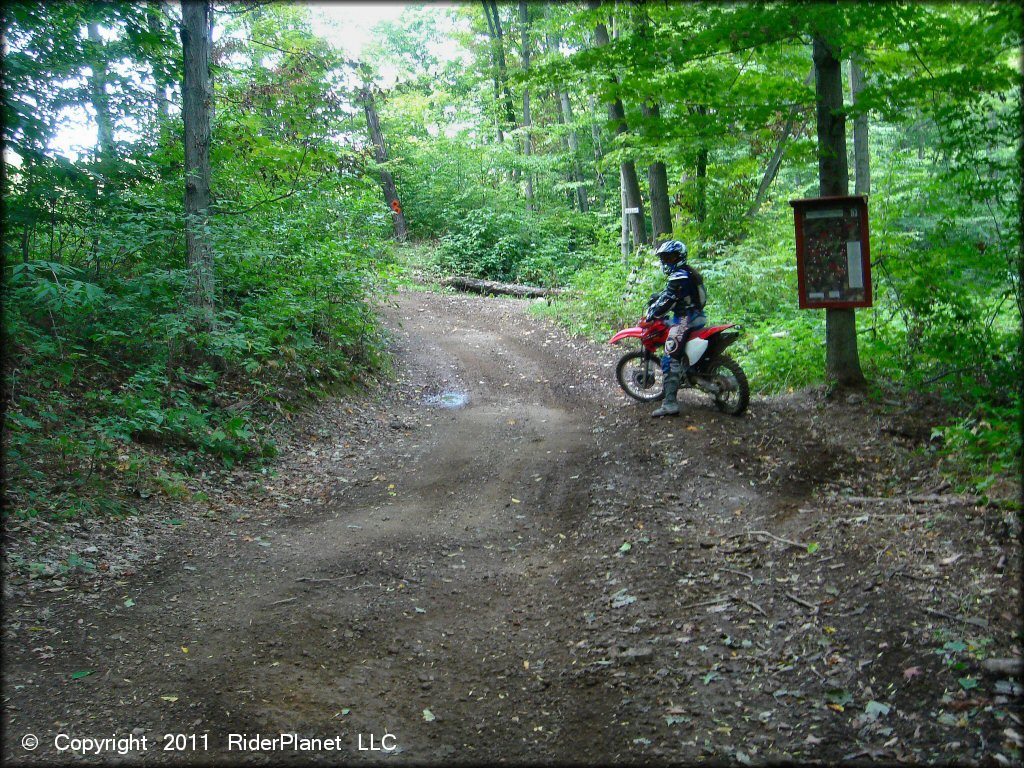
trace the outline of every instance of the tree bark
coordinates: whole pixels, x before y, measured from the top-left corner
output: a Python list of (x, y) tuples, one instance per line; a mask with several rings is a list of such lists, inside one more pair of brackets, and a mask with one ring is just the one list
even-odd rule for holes
[(360, 92), (367, 121), (368, 132), (375, 149), (375, 159), (380, 167), (380, 171), (382, 191), (386, 202), (391, 209), (395, 240), (399, 242), (405, 242), (408, 237), (408, 228), (406, 219), (398, 197), (393, 175), (384, 166), (388, 160), (388, 153), (380, 125), (379, 118), (376, 108), (374, 95), (371, 86), (367, 85)]
[[(663, 236), (667, 239), (673, 230), (668, 190), (667, 171), (665, 163), (657, 161), (648, 166), (648, 178), (651, 208), (652, 232), (654, 242), (658, 244)], [(645, 117), (656, 121), (660, 119), (660, 108), (658, 104), (643, 104), (642, 113)]]
[[(646, 231), (646, 221), (643, 201), (634, 161), (630, 160), (623, 160), (620, 165), (621, 179), (627, 207), (637, 212), (629, 214), (630, 229), (635, 247), (649, 242)], [(608, 103), (609, 120), (613, 124), (616, 136), (620, 136), (628, 132), (623, 103), (620, 98), (614, 97)], [(608, 46), (609, 38), (606, 26), (599, 21), (595, 31), (595, 47)], [(592, 10), (599, 7), (598, 0), (589, 0), (588, 5)], [(619, 85), (617, 77), (613, 75), (611, 80), (614, 90)]]
[(495, 105), (498, 110), (495, 116), (497, 132), (497, 138), (499, 143), (504, 143), (504, 134), (499, 106), (501, 102), (501, 83), (497, 61), (497, 54), (494, 50), (497, 38), (493, 22), (490, 11), (490, 5), (487, 0), (483, 0), (482, 4), (484, 9), (485, 17), (487, 22), (489, 35), (492, 42), (492, 54), (494, 70), (493, 76), (494, 92), (494, 99)]
[(631, 252), (630, 245), (630, 236), (629, 217), (626, 212), (627, 205), (626, 194), (626, 184), (622, 170), (620, 165), (620, 204), (621, 216), (620, 239), (620, 250), (624, 260), (624, 263), (628, 265)]
[[(519, 1), (519, 18), (521, 26), (521, 56), (524, 80), (522, 100), (523, 104), (523, 154), (528, 160), (532, 155), (532, 143), (531, 134), (532, 122), (530, 106), (530, 94), (528, 82), (530, 64), (529, 31), (530, 26), (528, 3), (524, 0)], [(534, 209), (534, 202), (533, 175), (528, 165), (525, 175), (525, 186), (526, 208), (529, 212)]]
[(182, 18), (181, 35), (184, 62), (182, 91), (185, 161), (185, 193), (184, 197), (187, 263), (190, 280), (190, 304), (197, 309), (201, 324), (212, 324), (214, 304), (214, 283), (213, 254), (207, 236), (211, 196), (210, 147), (210, 112), (212, 101), (209, 60), (210, 50), (209, 26), (210, 0), (182, 0)]
[[(652, 238), (655, 244), (659, 243), (662, 237), (668, 238), (672, 231), (672, 221), (668, 190), (667, 172), (665, 162), (655, 161), (648, 168), (648, 186), (651, 206)], [(643, 0), (633, 0), (633, 18), (637, 36), (642, 46), (647, 47), (650, 41), (650, 19)], [(640, 105), (645, 124), (644, 133), (648, 132), (650, 125), (660, 123), (660, 105), (656, 102), (644, 102)]]
[[(845, 132), (845, 113), (843, 107), (842, 73), (839, 58), (820, 34), (815, 34), (813, 44), (813, 58), (815, 70), (819, 179), (819, 193), (821, 197), (847, 195), (849, 184)], [(841, 386), (862, 386), (865, 381), (860, 365), (857, 344), (855, 310), (851, 309), (826, 309), (826, 379)]]
[(574, 185), (577, 207), (581, 213), (586, 213), (590, 210), (579, 159), (579, 141), (574, 125), (574, 121), (569, 94), (565, 91), (559, 91), (558, 95), (563, 123), (567, 126), (567, 136), (569, 149), (571, 156), (571, 168), (570, 179)]
[(107, 79), (107, 65), (105, 59), (104, 45), (97, 22), (88, 22), (87, 27), (87, 35), (90, 46), (89, 64), (92, 74), (89, 80), (91, 102), (96, 115), (98, 131), (98, 145), (101, 163), (110, 169), (115, 159), (115, 147), (109, 97), (106, 91)]
[[(162, 132), (169, 121), (169, 108), (170, 98), (168, 93), (170, 85), (158, 73), (154, 72), (154, 81), (156, 89), (156, 94), (155, 98), (158, 121)], [(158, 8), (158, 4), (151, 1), (147, 5), (146, 15), (149, 31), (155, 35), (159, 35), (164, 31)]]
[(595, 97), (591, 95), (588, 103), (595, 168), (595, 190), (599, 209), (603, 210), (604, 206), (606, 185), (604, 175), (602, 171), (603, 159), (603, 152), (600, 127), (598, 123)]
[[(866, 113), (854, 117), (854, 156), (855, 178), (855, 195), (870, 195), (870, 162), (869, 139), (869, 124), (868, 117)], [(860, 92), (863, 88), (863, 73), (858, 60), (858, 55), (850, 58), (850, 81), (852, 106), (856, 107)]]
[(512, 95), (508, 84), (507, 67), (504, 49), (504, 40), (499, 11), (496, 0), (483, 0), (484, 8), (492, 38), (492, 48), (497, 71), (496, 76), (496, 98), (500, 98), (504, 107), (506, 127), (513, 130), (516, 126), (516, 118)]
[(707, 171), (709, 155), (708, 150), (705, 146), (701, 146), (698, 152), (696, 165), (697, 195), (696, 215), (697, 221), (702, 223), (706, 221), (707, 215)]

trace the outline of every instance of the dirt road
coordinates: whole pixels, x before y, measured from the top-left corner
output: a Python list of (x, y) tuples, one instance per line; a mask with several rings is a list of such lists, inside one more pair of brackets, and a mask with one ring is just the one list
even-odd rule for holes
[(1009, 542), (1001, 514), (943, 492), (921, 447), (920, 412), (859, 402), (826, 403), (811, 395), (755, 401), (744, 418), (720, 415), (709, 400), (686, 395), (683, 418), (657, 423), (616, 389), (612, 370), (618, 351), (574, 339), (528, 315), (525, 302), (404, 292), (389, 316), (398, 338), (398, 383), (382, 397), (335, 400), (298, 419), (270, 473), (239, 471), (203, 481), (207, 499), (182, 501), (164, 515), (73, 530), (85, 558), (106, 566), (47, 582), (17, 580), (5, 585), (4, 758), (24, 762), (67, 761), (76, 749), (93, 762), (199, 763), (536, 762), (582, 763), (877, 759), (940, 762), (1013, 754), (1019, 723), (1018, 681), (984, 675), (980, 658), (1019, 653), (1019, 547)]

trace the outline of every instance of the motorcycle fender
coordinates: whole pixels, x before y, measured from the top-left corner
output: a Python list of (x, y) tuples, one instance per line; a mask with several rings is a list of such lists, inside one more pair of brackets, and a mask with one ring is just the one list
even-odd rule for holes
[(609, 344), (615, 344), (625, 338), (641, 338), (643, 334), (643, 329), (639, 327), (632, 327), (621, 330), (610, 339)]
[(689, 340), (684, 348), (690, 365), (695, 365), (700, 359), (709, 346), (709, 342), (705, 338), (694, 337)]

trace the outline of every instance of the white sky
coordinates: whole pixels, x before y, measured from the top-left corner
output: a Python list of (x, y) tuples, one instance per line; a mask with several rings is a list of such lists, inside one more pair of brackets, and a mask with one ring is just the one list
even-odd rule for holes
[(334, 45), (345, 50), (348, 55), (357, 59), (370, 36), (370, 29), (380, 21), (397, 19), (408, 3), (402, 2), (315, 2), (307, 4), (310, 8), (313, 32), (326, 39)]

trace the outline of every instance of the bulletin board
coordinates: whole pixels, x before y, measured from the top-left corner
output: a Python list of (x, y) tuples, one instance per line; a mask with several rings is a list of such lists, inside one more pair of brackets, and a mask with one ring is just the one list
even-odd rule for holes
[(867, 201), (863, 196), (832, 197), (792, 200), (795, 218), (799, 300), (800, 309), (868, 307), (872, 305), (872, 298)]

